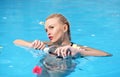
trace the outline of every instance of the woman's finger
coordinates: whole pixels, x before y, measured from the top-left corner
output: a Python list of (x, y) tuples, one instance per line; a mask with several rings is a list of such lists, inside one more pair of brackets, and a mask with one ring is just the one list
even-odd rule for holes
[(56, 56), (60, 56), (61, 55), (60, 48), (57, 48), (55, 51), (55, 53), (58, 55)]
[(31, 46), (35, 49), (36, 47), (37, 40), (33, 41)]
[(45, 44), (42, 42), (40, 42), (40, 44), (38, 48), (39, 49), (43, 50), (45, 48)]

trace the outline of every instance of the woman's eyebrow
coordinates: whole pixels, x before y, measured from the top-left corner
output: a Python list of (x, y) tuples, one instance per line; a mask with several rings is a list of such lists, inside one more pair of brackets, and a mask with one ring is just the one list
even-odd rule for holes
[(54, 26), (54, 24), (48, 24), (50, 25), (46, 25), (45, 28), (46, 29)]

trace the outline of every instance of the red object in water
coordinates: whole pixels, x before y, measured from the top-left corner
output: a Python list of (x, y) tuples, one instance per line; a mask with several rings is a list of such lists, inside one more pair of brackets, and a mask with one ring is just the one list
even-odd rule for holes
[(41, 74), (42, 72), (42, 68), (38, 66), (35, 66), (33, 69), (33, 73), (37, 74)]

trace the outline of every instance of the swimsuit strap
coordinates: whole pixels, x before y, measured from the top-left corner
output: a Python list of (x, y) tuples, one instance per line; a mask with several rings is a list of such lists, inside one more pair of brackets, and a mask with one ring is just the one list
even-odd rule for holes
[(71, 41), (71, 46), (75, 48), (79, 48), (81, 47), (76, 44), (72, 42)]
[(74, 43), (72, 41), (70, 46), (73, 46)]

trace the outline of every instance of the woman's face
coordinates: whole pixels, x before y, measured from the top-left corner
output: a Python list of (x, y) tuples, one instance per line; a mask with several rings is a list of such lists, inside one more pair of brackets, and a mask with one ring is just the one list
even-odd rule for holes
[(64, 25), (61, 23), (60, 22), (58, 18), (51, 18), (47, 20), (46, 19), (45, 25), (45, 29), (47, 33), (48, 37), (50, 40), (50, 41), (54, 43), (62, 40), (64, 36)]

